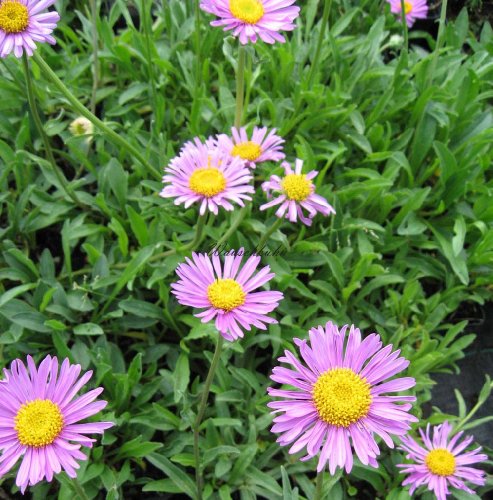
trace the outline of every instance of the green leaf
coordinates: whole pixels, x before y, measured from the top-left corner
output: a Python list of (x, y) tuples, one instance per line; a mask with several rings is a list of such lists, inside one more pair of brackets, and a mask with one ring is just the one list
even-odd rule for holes
[(187, 389), (189, 383), (190, 377), (190, 373), (189, 362), (187, 354), (181, 353), (178, 358), (174, 372), (174, 400), (177, 404), (183, 397)]
[(129, 441), (124, 443), (119, 447), (117, 455), (119, 459), (130, 458), (136, 458), (147, 457), (151, 453), (164, 446), (160, 443), (143, 441), (143, 436), (139, 436)]
[(194, 500), (196, 497), (196, 491), (195, 482), (181, 469), (175, 465), (164, 456), (156, 453), (151, 453), (146, 457), (152, 464), (167, 475), (180, 490), (181, 492), (186, 494)]
[(103, 329), (98, 325), (93, 323), (83, 323), (85, 324), (77, 325), (74, 329), (74, 334), (78, 335), (91, 336), (103, 335), (104, 333)]

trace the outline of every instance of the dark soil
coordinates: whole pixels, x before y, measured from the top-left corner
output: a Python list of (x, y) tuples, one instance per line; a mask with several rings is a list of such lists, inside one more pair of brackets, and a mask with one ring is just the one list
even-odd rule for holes
[[(493, 376), (493, 303), (488, 303), (484, 309), (485, 317), (479, 326), (467, 328), (472, 332), (477, 334), (476, 340), (468, 349), (464, 358), (457, 363), (460, 369), (460, 374), (435, 374), (433, 378), (436, 384), (432, 392), (432, 404), (438, 407), (442, 412), (457, 415), (458, 407), (454, 394), (453, 389), (457, 388), (461, 393), (466, 403), (468, 411), (476, 404), (479, 393), (485, 381), (485, 375)], [(471, 430), (478, 442), (493, 449), (493, 420)], [(480, 418), (493, 415), (493, 400), (491, 396), (477, 412), (474, 418)]]

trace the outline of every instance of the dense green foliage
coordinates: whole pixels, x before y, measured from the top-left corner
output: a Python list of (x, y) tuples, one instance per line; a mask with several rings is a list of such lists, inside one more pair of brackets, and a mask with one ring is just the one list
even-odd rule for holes
[[(304, 338), (309, 328), (329, 321), (358, 324), (364, 334), (376, 331), (412, 361), (407, 374), (417, 379), (415, 414), (425, 422), (462, 421), (468, 413), (459, 396), (459, 415), (424, 414), (423, 404), (430, 401), (434, 373), (453, 369), (475, 337), (464, 332), (468, 318), (492, 297), (493, 276), (492, 139), (493, 32), (487, 23), (477, 40), (470, 31), (466, 11), (446, 27), (444, 46), (435, 60), (432, 37), (411, 31), (410, 54), (389, 40), (402, 29), (383, 2), (334, 2), (319, 65), (310, 76), (310, 66), (319, 33), (322, 1), (306, 0), (296, 29), (285, 45), (248, 47), (245, 124), (276, 127), (285, 139), (288, 158), (302, 157), (309, 167), (320, 171), (316, 189), (336, 207), (336, 217), (317, 217), (311, 229), (287, 223), (269, 239), (272, 251), (281, 245), (284, 254), (262, 259), (277, 274), (271, 285), (286, 295), (275, 315), (280, 323), (225, 347), (209, 401), (201, 439), (207, 498), (312, 498), (315, 463), (300, 461), (275, 444), (267, 402), (268, 376), (283, 348), (291, 348), (293, 336)], [(83, 206), (74, 205), (53, 176), (27, 106), (23, 67), (13, 56), (0, 63), (1, 296), (0, 301), (0, 366), (27, 354), (58, 354), (93, 370), (109, 404), (105, 418), (118, 422), (92, 451), (78, 478), (91, 498), (135, 498), (143, 491), (195, 494), (191, 426), (217, 334), (212, 324), (204, 325), (170, 295), (170, 283), (176, 280), (175, 269), (187, 252), (164, 257), (163, 253), (193, 240), (197, 208), (185, 209), (159, 197), (161, 171), (186, 139), (229, 131), (234, 115), (236, 41), (208, 25), (209, 17), (202, 14), (200, 37), (196, 37), (193, 0), (153, 1), (152, 18), (139, 22), (142, 2), (103, 2), (97, 22), (99, 82), (96, 94), (97, 115), (140, 150), (155, 170), (154, 178), (134, 159), (99, 134), (90, 145), (69, 133), (68, 126), (77, 115), (32, 62), (40, 106), (57, 160)], [(38, 48), (43, 57), (76, 96), (89, 106), (93, 85), (92, 22), (87, 2), (62, 0), (55, 5), (63, 18), (56, 33), (58, 46)], [(379, 470), (356, 465), (352, 474), (325, 480), (328, 498), (409, 498), (394, 467), (404, 454), (383, 447)], [(235, 221), (240, 225), (227, 241), (228, 247), (252, 250), (275, 219), (272, 212), (258, 212), (264, 196), (259, 189), (245, 219), (237, 221), (239, 211), (208, 218), (203, 240), (194, 250), (208, 251)], [(72, 492), (61, 474), (59, 482), (32, 487), (34, 498), (71, 498)], [(269, 164), (255, 170), (256, 186), (278, 167)], [(16, 490), (11, 476), (0, 481), (4, 491)], [(481, 397), (485, 400), (491, 388), (488, 380)], [(465, 430), (479, 423), (470, 419)], [(200, 68), (195, 57), (200, 46)]]

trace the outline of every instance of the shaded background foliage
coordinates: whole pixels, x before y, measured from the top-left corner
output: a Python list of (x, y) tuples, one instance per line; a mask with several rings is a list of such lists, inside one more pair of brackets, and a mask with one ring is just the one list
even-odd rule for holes
[[(339, 324), (354, 322), (367, 334), (376, 330), (386, 343), (393, 343), (412, 361), (408, 373), (417, 379), (415, 414), (425, 423), (464, 419), (475, 401), (459, 399), (453, 415), (442, 413), (431, 396), (435, 379), (448, 385), (448, 376), (473, 343), (477, 322), (491, 298), (493, 280), (492, 115), (493, 38), (490, 24), (470, 26), (465, 9), (446, 27), (446, 43), (433, 69), (434, 37), (420, 29), (411, 33), (412, 50), (407, 54), (389, 38), (401, 29), (383, 2), (336, 0), (319, 65), (311, 85), (308, 72), (320, 26), (320, 0), (304, 1), (299, 26), (285, 45), (249, 47), (245, 123), (277, 127), (285, 139), (288, 158), (302, 157), (310, 168), (318, 169), (317, 188), (338, 210), (335, 218), (317, 218), (310, 229), (287, 224), (272, 236), (269, 247), (287, 250), (283, 255), (262, 259), (277, 273), (273, 286), (286, 294), (276, 314), (281, 323), (227, 346), (213, 386), (201, 444), (205, 464), (206, 498), (310, 498), (313, 493), (314, 463), (302, 463), (282, 450), (268, 431), (271, 419), (266, 409), (268, 377), (278, 355), (311, 327), (332, 320)], [(117, 422), (83, 465), (80, 478), (90, 497), (110, 499), (179, 494), (194, 495), (191, 425), (202, 381), (209, 365), (216, 333), (211, 325), (203, 325), (171, 297), (169, 285), (183, 254), (164, 258), (162, 252), (193, 240), (196, 209), (184, 210), (159, 197), (161, 170), (191, 136), (227, 132), (233, 121), (236, 41), (204, 23), (197, 39), (191, 0), (152, 1), (152, 18), (140, 16), (149, 2), (100, 2), (98, 62), (97, 114), (144, 153), (158, 174), (151, 179), (136, 161), (97, 134), (90, 146), (67, 131), (74, 114), (33, 64), (38, 96), (59, 165), (86, 208), (82, 211), (65, 196), (49, 168), (28, 111), (21, 67), (13, 57), (0, 62), (0, 193), (1, 229), (0, 366), (27, 354), (57, 354), (95, 370), (95, 383), (104, 385), (109, 417)], [(93, 88), (92, 26), (87, 2), (67, 0), (55, 4), (62, 16), (56, 48), (41, 47), (42, 55), (70, 89), (88, 106)], [(384, 450), (378, 471), (357, 464), (351, 474), (324, 481), (329, 498), (409, 498), (394, 467), (403, 454)], [(228, 247), (252, 250), (275, 218), (257, 210), (264, 197), (258, 192), (248, 214), (228, 241)], [(199, 250), (206, 251), (237, 221), (238, 212), (209, 218)], [(62, 474), (59, 482), (32, 488), (33, 498), (70, 498), (70, 491)], [(279, 167), (268, 165), (255, 170), (256, 186)], [(490, 394), (489, 382), (479, 394), (483, 374), (477, 373), (477, 392), (480, 403)], [(16, 492), (12, 477), (0, 480), (3, 492)], [(466, 423), (465, 429), (486, 423), (487, 419)], [(197, 73), (196, 46), (202, 55)], [(492, 488), (490, 480), (479, 496)]]

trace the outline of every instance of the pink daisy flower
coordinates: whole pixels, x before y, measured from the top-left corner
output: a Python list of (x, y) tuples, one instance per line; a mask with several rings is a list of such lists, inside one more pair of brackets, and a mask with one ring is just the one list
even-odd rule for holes
[(251, 200), (249, 193), (254, 193), (254, 188), (249, 184), (252, 179), (251, 173), (240, 158), (234, 157), (219, 149), (210, 149), (210, 143), (204, 145), (198, 138), (194, 143), (190, 142), (186, 143), (179, 156), (175, 157), (165, 170), (163, 182), (171, 184), (164, 187), (160, 194), (164, 198), (174, 197), (176, 205), (184, 204), (186, 209), (195, 203), (200, 203), (200, 214), (203, 215), (207, 209), (217, 215), (219, 206), (229, 211), (234, 209), (232, 201), (243, 207), (245, 200)]
[(12, 51), (17, 58), (20, 58), (24, 52), (30, 57), (36, 48), (36, 42), (55, 44), (56, 42), (51, 34), (60, 18), (59, 14), (55, 11), (42, 13), (42, 11), (54, 4), (56, 0), (0, 0), (0, 57), (7, 57)]
[(268, 127), (259, 128), (255, 126), (250, 140), (244, 127), (239, 129), (232, 127), (232, 138), (223, 133), (217, 137), (217, 142), (218, 146), (228, 152), (229, 155), (240, 157), (251, 168), (255, 168), (257, 164), (269, 161), (279, 161), (285, 158), (282, 148), (284, 141), (280, 136), (276, 135), (276, 129), (272, 129), (267, 135)]
[(300, 8), (293, 5), (296, 0), (201, 0), (200, 7), (203, 10), (216, 16), (221, 19), (211, 22), (211, 26), (224, 26), (224, 31), (233, 30), (233, 36), (238, 37), (242, 44), (246, 44), (250, 41), (256, 44), (258, 37), (265, 42), (271, 44), (277, 41), (282, 43), (286, 40), (278, 31), (292, 31), (295, 27), (294, 21), (299, 15)]
[[(326, 199), (320, 196), (315, 193), (315, 187), (312, 181), (317, 175), (318, 171), (312, 171), (307, 174), (302, 174), (303, 160), (296, 159), (294, 172), (288, 162), (281, 163), (286, 175), (282, 179), (276, 175), (271, 176), (270, 180), (262, 184), (262, 188), (269, 199), (271, 196), (271, 191), (280, 193), (280, 195), (264, 205), (260, 206), (261, 211), (274, 206), (280, 205), (276, 212), (276, 216), (280, 218), (284, 217), (292, 222), (296, 222), (299, 216), (302, 223), (310, 226), (313, 218), (318, 212), (326, 216), (330, 215), (331, 213), (335, 214), (334, 208), (328, 203)], [(305, 217), (302, 208), (308, 212), (308, 217)]]
[(106, 406), (107, 401), (93, 401), (104, 389), (98, 388), (76, 398), (77, 394), (92, 376), (92, 371), (87, 372), (78, 380), (81, 369), (81, 365), (71, 365), (68, 359), (64, 359), (59, 373), (57, 357), (46, 356), (37, 369), (32, 357), (27, 356), (27, 369), (19, 358), (13, 361), (9, 370), (4, 368), (4, 380), (0, 381), (0, 448), (2, 452), (0, 459), (0, 478), (8, 473), (19, 459), (23, 459), (17, 473), (16, 483), (23, 493), (29, 485), (33, 485), (45, 479), (50, 482), (54, 475), (64, 470), (73, 479), (79, 466), (76, 460), (87, 460), (87, 456), (80, 451), (81, 446), (91, 447), (95, 439), (88, 438), (86, 434), (103, 434), (104, 430), (115, 425), (111, 422), (78, 423), (79, 421), (96, 414)]
[[(405, 16), (408, 27), (412, 27), (416, 19), (426, 19), (428, 11), (428, 6), (426, 0), (404, 0)], [(392, 13), (398, 14), (400, 19), (402, 9), (401, 0), (387, 0), (390, 4)]]
[[(217, 147), (217, 141), (210, 135), (203, 143), (200, 138), (196, 137), (192, 140), (188, 141), (184, 143), (180, 150), (180, 155), (187, 151), (192, 151), (190, 150), (196, 149), (200, 154), (205, 155), (209, 154), (209, 152), (215, 150)], [(179, 156), (172, 159), (170, 163), (173, 164), (177, 162), (179, 158)]]
[(172, 284), (172, 292), (181, 304), (206, 310), (194, 316), (201, 318), (202, 323), (212, 321), (215, 317), (215, 326), (225, 339), (231, 341), (244, 336), (243, 329), (250, 331), (252, 325), (262, 330), (266, 330), (266, 325), (278, 322), (266, 315), (278, 307), (279, 302), (283, 297), (283, 293), (276, 291), (254, 291), (271, 280), (276, 275), (270, 272), (270, 266), (263, 267), (255, 276), (253, 274), (261, 261), (259, 256), (250, 256), (240, 270), (244, 250), (240, 249), (236, 254), (232, 251), (226, 255), (223, 268), (217, 252), (213, 254), (212, 259), (206, 254), (192, 254), (192, 259), (186, 258), (186, 264), (179, 265), (176, 272), (180, 279), (177, 283)]
[(271, 431), (280, 435), (277, 441), (283, 446), (293, 443), (288, 453), (295, 453), (306, 447), (307, 455), (300, 460), (308, 460), (320, 453), (316, 471), (321, 472), (329, 461), (330, 474), (334, 474), (337, 467), (344, 467), (349, 473), (353, 465), (353, 454), (351, 443), (358, 458), (363, 464), (377, 467), (376, 457), (381, 453), (373, 435), (378, 435), (390, 447), (394, 447), (391, 434), (401, 436), (407, 433), (410, 428), (409, 422), (417, 422), (416, 418), (408, 413), (415, 400), (414, 396), (389, 396), (385, 393), (407, 390), (415, 385), (414, 378), (407, 377), (387, 380), (408, 367), (409, 361), (399, 356), (400, 350), (392, 352), (392, 344), (383, 348), (379, 335), (373, 333), (362, 340), (360, 330), (352, 325), (347, 335), (348, 324), (340, 329), (330, 321), (324, 327), (312, 328), (309, 333), (310, 341), (294, 339), (305, 364), (301, 363), (288, 349), (278, 361), (292, 365), (291, 369), (280, 367), (274, 368), (271, 379), (276, 382), (293, 386), (294, 390), (268, 388), (269, 396), (283, 398), (268, 404), (276, 416)]
[(423, 485), (427, 485), (428, 489), (434, 492), (438, 500), (445, 500), (449, 492), (448, 485), (472, 494), (473, 490), (466, 486), (465, 481), (481, 486), (485, 484), (485, 472), (468, 466), (488, 459), (487, 455), (479, 453), (481, 446), (469, 452), (462, 453), (473, 442), (473, 436), (468, 437), (460, 442), (463, 432), (458, 433), (449, 440), (452, 428), (448, 421), (433, 428), (433, 437), (430, 436), (430, 425), (427, 426), (426, 434), (420, 429), (419, 431), (423, 442), (424, 448), (408, 435), (401, 438), (402, 444), (399, 448), (408, 453), (405, 457), (417, 463), (396, 465), (401, 468), (403, 473), (409, 474), (402, 484), (411, 485), (410, 494), (412, 495), (417, 488)]

